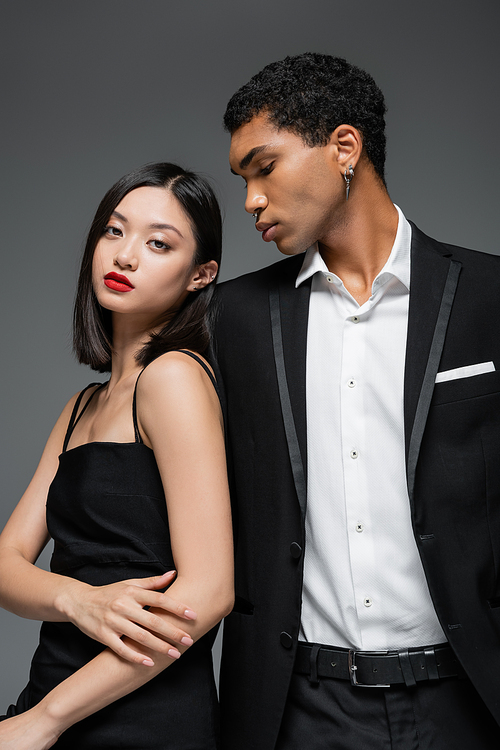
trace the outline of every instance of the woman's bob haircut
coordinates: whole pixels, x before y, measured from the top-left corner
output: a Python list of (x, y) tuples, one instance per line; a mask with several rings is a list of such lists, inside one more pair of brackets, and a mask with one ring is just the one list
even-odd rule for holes
[[(105, 229), (112, 213), (124, 197), (134, 189), (144, 186), (166, 188), (177, 199), (190, 221), (196, 243), (196, 249), (193, 266), (201, 265), (213, 259), (220, 266), (222, 240), (222, 225), (220, 209), (213, 190), (207, 181), (200, 176), (171, 163), (156, 163), (145, 165), (129, 173), (116, 182), (106, 194), (99, 205), (88, 234), (80, 271), (73, 318), (73, 345), (78, 361), (100, 372), (106, 372), (111, 370), (112, 336), (111, 313), (98, 303), (92, 284), (92, 267), (95, 248)], [(184, 348), (204, 353), (209, 345), (212, 310), (210, 304), (214, 291), (214, 282), (200, 290), (189, 294), (182, 306), (160, 331), (152, 333), (149, 340), (136, 356), (139, 363), (145, 366), (164, 352)]]

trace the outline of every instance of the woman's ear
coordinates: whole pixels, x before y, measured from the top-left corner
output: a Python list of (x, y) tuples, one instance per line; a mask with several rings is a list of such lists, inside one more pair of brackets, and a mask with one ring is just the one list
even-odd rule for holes
[(193, 275), (190, 281), (188, 288), (189, 291), (198, 291), (214, 281), (218, 271), (218, 265), (216, 261), (213, 260), (196, 267)]

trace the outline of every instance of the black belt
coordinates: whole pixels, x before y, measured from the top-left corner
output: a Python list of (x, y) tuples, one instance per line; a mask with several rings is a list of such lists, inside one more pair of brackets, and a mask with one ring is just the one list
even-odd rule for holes
[(353, 686), (380, 687), (388, 687), (394, 684), (404, 684), (410, 688), (420, 682), (438, 680), (442, 678), (464, 676), (463, 671), (449, 645), (445, 644), (408, 649), (385, 651), (359, 651), (302, 642), (298, 643), (294, 672), (308, 675), (311, 682), (316, 684), (320, 678), (333, 678), (351, 681)]

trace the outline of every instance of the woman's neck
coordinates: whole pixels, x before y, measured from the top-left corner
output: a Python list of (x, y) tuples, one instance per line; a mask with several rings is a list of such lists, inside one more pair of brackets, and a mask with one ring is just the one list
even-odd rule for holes
[(113, 348), (111, 362), (111, 375), (108, 390), (112, 390), (115, 386), (136, 373), (142, 368), (135, 356), (148, 341), (151, 333), (150, 320), (146, 326), (145, 321), (137, 320), (125, 320), (123, 316), (113, 315)]

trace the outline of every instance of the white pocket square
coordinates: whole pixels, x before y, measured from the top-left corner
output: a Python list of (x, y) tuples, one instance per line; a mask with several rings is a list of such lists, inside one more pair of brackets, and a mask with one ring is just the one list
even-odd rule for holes
[(495, 371), (494, 363), (491, 361), (461, 367), (441, 372), (437, 374), (435, 382), (437, 383), (464, 378), (472, 377), (477, 375)]

